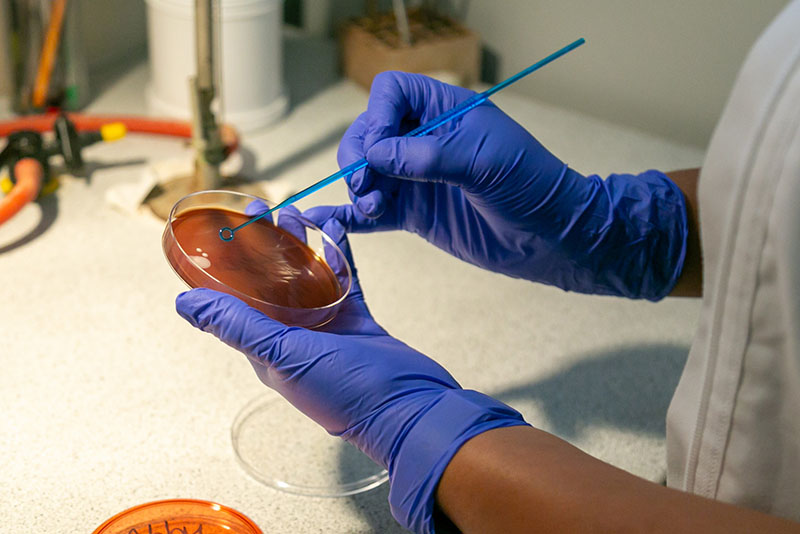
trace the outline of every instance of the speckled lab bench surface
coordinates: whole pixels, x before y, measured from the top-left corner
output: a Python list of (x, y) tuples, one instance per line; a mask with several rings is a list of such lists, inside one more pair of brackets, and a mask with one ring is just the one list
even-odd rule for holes
[[(344, 498), (314, 498), (285, 494), (255, 482), (236, 463), (229, 440), (230, 425), (241, 406), (264, 390), (244, 357), (185, 323), (174, 311), (174, 296), (185, 288), (165, 262), (160, 247), (162, 225), (149, 218), (122, 214), (104, 203), (106, 189), (139, 179), (145, 163), (186, 153), (184, 142), (132, 135), (116, 144), (89, 148), (84, 156), (94, 170), (89, 183), (69, 179), (52, 199), (29, 207), (0, 230), (0, 307), (2, 311), (0, 401), (3, 411), (0, 438), (0, 531), (7, 532), (89, 532), (115, 512), (151, 500), (180, 497), (213, 500), (245, 512), (266, 532), (400, 532), (387, 507), (387, 485), (363, 495)], [(492, 394), (521, 410), (532, 424), (556, 433), (593, 455), (649, 479), (659, 480), (665, 472), (664, 416), (690, 344), (699, 309), (698, 300), (669, 299), (657, 304), (576, 295), (487, 272), (460, 262), (407, 233), (351, 236), (364, 292), (376, 319), (397, 337), (445, 365), (464, 386)], [(703, 152), (509, 94), (500, 94), (493, 100), (579, 171), (600, 173), (681, 168), (700, 165)], [(300, 104), (280, 123), (264, 133), (245, 138), (245, 164), (277, 187), (301, 187), (336, 169), (336, 145), (344, 129), (366, 106), (367, 94), (349, 82), (341, 80)], [(142, 112), (146, 66), (140, 65), (103, 90), (89, 111)], [(300, 204), (346, 202), (345, 186), (339, 182)]]

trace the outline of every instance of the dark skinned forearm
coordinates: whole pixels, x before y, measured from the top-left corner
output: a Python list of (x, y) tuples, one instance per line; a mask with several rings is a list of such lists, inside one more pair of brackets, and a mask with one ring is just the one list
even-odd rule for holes
[(800, 533), (800, 524), (667, 488), (637, 477), (588, 455), (564, 441), (538, 429), (527, 427), (512, 427), (488, 431), (467, 442), (456, 454), (444, 472), (437, 490), (437, 506), (465, 533), (541, 533), (565, 532), (720, 533), (726, 534), (764, 532), (775, 534)]
[(700, 168), (674, 171), (665, 174), (679, 187), (683, 194), (686, 202), (688, 225), (687, 250), (681, 275), (669, 296), (679, 296), (698, 297), (702, 296), (703, 279), (702, 274), (702, 254), (700, 240), (700, 234), (698, 214), (697, 189)]

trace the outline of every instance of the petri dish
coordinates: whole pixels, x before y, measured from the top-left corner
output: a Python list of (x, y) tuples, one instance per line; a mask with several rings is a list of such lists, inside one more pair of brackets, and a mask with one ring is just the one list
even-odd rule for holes
[(320, 497), (341, 497), (357, 494), (376, 488), (388, 480), (388, 473), (352, 445), (339, 438), (330, 435), (316, 423), (301, 413), (277, 393), (269, 392), (254, 399), (239, 412), (232, 426), (231, 437), (237, 459), (246, 472), (262, 483), (288, 493)]
[(208, 501), (189, 499), (169, 499), (141, 504), (118, 513), (100, 525), (92, 534), (131, 534), (162, 533), (242, 534), (263, 534), (261, 529), (251, 520), (243, 514), (229, 507)]
[(224, 227), (235, 227), (267, 209), (270, 204), (267, 200), (235, 191), (202, 191), (185, 196), (173, 206), (162, 237), (162, 247), (167, 260), (178, 276), (192, 288), (205, 287), (230, 294), (286, 325), (313, 328), (321, 326), (332, 320), (350, 290), (352, 279), (349, 263), (333, 240), (292, 207), (277, 211), (277, 224), (273, 223), (272, 214), (240, 230), (230, 242), (219, 238), (219, 230)]

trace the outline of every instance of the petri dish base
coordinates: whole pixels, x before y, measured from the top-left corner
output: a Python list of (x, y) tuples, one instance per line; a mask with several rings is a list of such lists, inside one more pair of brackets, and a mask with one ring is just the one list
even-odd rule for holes
[(120, 512), (107, 520), (96, 529), (93, 534), (125, 534), (167, 532), (214, 534), (263, 534), (261, 529), (247, 517), (234, 509), (208, 501), (189, 499), (171, 499), (141, 504)]
[(377, 487), (388, 480), (388, 473), (352, 445), (336, 437), (332, 436), (273, 391), (251, 400), (238, 414), (231, 429), (233, 447), (238, 460), (244, 469), (255, 479), (269, 486), (289, 493), (322, 497), (339, 497), (357, 494)]
[(254, 215), (269, 208), (268, 200), (232, 191), (201, 191), (185, 196), (174, 205), (162, 236), (162, 246), (166, 259), (177, 275), (191, 288), (205, 287), (230, 294), (274, 319), (290, 326), (313, 328), (321, 326), (333, 319), (350, 290), (352, 279), (349, 263), (334, 241), (291, 206), (275, 212), (275, 224), (272, 216), (257, 220), (237, 233), (233, 240), (225, 241), (220, 238), (220, 229), (227, 227), (232, 228), (249, 221)]

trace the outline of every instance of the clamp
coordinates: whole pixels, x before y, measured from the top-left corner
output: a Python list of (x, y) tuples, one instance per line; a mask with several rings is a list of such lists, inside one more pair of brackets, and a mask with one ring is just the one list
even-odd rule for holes
[(58, 187), (58, 181), (50, 175), (49, 158), (55, 155), (61, 155), (69, 172), (80, 172), (83, 167), (82, 149), (97, 142), (117, 140), (126, 134), (126, 126), (120, 122), (104, 125), (99, 130), (78, 132), (73, 122), (64, 114), (60, 114), (53, 123), (54, 138), (48, 141), (41, 132), (34, 130), (21, 130), (10, 133), (6, 147), (0, 153), (0, 169), (8, 166), (9, 174), (0, 180), (0, 190), (7, 195), (0, 204), (0, 224), (9, 219), (25, 205), (38, 197), (51, 193)]

